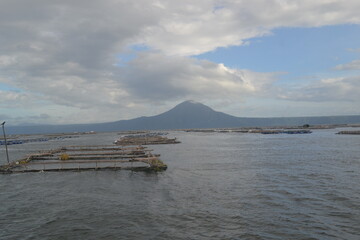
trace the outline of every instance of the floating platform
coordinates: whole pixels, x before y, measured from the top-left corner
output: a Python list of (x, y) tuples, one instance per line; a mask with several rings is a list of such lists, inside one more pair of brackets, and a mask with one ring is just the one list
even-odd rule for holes
[(101, 170), (121, 170), (144, 171), (162, 171), (167, 169), (167, 165), (165, 164), (159, 159), (159, 155), (152, 154), (152, 150), (142, 146), (134, 147), (126, 147), (102, 145), (103, 146), (71, 146), (39, 153), (29, 155), (23, 159), (13, 162), (9, 164), (0, 166), (0, 173), (15, 173), (57, 171), (78, 171)]
[(260, 133), (263, 134), (308, 134), (312, 133), (312, 131), (303, 129), (299, 130), (261, 130)]
[(354, 135), (360, 135), (360, 131), (341, 131), (336, 134)]
[(176, 144), (181, 142), (176, 139), (177, 138), (168, 138), (163, 136), (157, 135), (128, 135), (130, 136), (125, 136), (114, 142), (117, 145), (125, 146), (134, 145), (148, 145), (167, 144)]
[[(6, 145), (9, 145), (22, 144), (36, 142), (46, 142), (52, 140), (59, 140), (69, 138), (73, 138), (78, 136), (57, 136), (49, 137), (45, 136), (45, 137), (32, 138), (24, 139), (10, 139), (6, 141)], [(5, 140), (0, 140), (0, 145), (5, 145)]]
[(229, 128), (231, 129), (187, 129), (183, 131), (187, 132), (214, 133), (251, 133), (270, 134), (307, 134), (312, 133), (312, 131), (308, 129), (268, 129), (256, 128), (252, 128), (246, 129), (248, 128), (240, 129), (233, 129)]

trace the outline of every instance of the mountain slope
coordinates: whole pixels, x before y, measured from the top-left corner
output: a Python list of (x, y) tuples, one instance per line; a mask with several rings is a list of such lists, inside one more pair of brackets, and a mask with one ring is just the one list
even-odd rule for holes
[(109, 131), (113, 129), (122, 130), (131, 130), (146, 129), (144, 130), (175, 129), (202, 128), (215, 128), (238, 127), (250, 127), (273, 126), (300, 126), (305, 124), (309, 124), (313, 125), (318, 124), (349, 124), (360, 123), (360, 116), (344, 116), (322, 117), (301, 117), (279, 118), (245, 118), (237, 117), (220, 112), (215, 111), (209, 107), (203, 104), (191, 101), (186, 101), (176, 106), (172, 109), (156, 116), (135, 118), (131, 120), (124, 120), (106, 124), (102, 126), (104, 130)]
[(190, 101), (186, 101), (176, 106), (172, 109), (156, 116), (145, 118), (143, 124), (148, 128), (154, 128), (158, 129), (165, 128), (169, 129), (190, 128), (202, 128), (217, 127), (221, 125), (228, 125), (229, 122), (236, 122), (237, 118), (223, 113), (214, 111), (209, 107), (200, 103)]
[(149, 117), (141, 117), (129, 120), (121, 120), (115, 122), (92, 124), (58, 125), (28, 126), (7, 127), (9, 134), (49, 133), (72, 132), (101, 131), (141, 130), (179, 129), (198, 128), (214, 128), (237, 127), (250, 127), (273, 126), (298, 126), (306, 124), (349, 124), (360, 123), (360, 116), (343, 116), (321, 117), (302, 117), (280, 118), (244, 118), (236, 117), (220, 112), (215, 111), (206, 105), (192, 101), (185, 101), (168, 111), (158, 115)]

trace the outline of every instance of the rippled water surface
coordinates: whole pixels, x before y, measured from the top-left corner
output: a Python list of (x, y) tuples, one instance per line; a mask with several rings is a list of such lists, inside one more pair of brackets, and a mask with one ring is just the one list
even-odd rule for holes
[[(0, 239), (351, 239), (360, 239), (360, 136), (336, 135), (337, 130), (316, 130), (312, 134), (298, 135), (271, 135), (232, 133), (195, 133), (171, 132), (170, 137), (176, 136), (182, 143), (174, 145), (150, 146), (168, 166), (168, 170), (161, 173), (151, 173), (124, 171), (57, 172), (0, 175)], [(93, 135), (85, 135), (75, 138), (9, 146), (12, 161), (31, 151), (55, 148), (68, 145), (93, 144), (110, 144), (119, 137), (116, 133), (104, 133)], [(4, 146), (0, 146), (0, 162), (5, 163)]]

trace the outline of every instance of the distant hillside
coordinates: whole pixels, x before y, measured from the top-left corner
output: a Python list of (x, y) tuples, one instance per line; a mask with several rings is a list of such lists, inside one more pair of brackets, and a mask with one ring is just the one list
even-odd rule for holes
[(114, 122), (93, 124), (59, 125), (25, 126), (12, 126), (7, 127), (7, 132), (11, 134), (52, 133), (70, 132), (105, 131), (140, 130), (164, 130), (177, 129), (200, 128), (215, 128), (238, 127), (252, 127), (275, 126), (301, 126), (305, 124), (315, 125), (322, 124), (353, 124), (360, 123), (360, 115), (352, 116), (307, 117), (273, 118), (244, 118), (232, 116), (224, 113), (215, 111), (209, 107), (203, 104), (191, 101), (186, 101), (176, 106), (172, 109), (159, 115), (148, 117), (141, 117), (129, 120), (122, 120)]

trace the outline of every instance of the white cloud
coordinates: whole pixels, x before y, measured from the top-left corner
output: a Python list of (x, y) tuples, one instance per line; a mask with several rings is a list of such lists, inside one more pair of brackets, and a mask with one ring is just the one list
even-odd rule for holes
[(12, 56), (2, 55), (0, 55), (0, 67), (7, 67), (15, 63), (16, 63), (17, 59), (16, 61), (16, 57)]
[(359, 93), (360, 89), (360, 76), (355, 76), (351, 77), (347, 77), (333, 78), (324, 79), (308, 84), (307, 86), (288, 89), (283, 88), (281, 93), (278, 96), (279, 98), (287, 100), (302, 101), (307, 101), (318, 102), (325, 101), (329, 102), (344, 101), (358, 103), (360, 102), (360, 97)]
[(39, 101), (39, 97), (32, 94), (14, 91), (8, 91), (10, 90), (5, 91), (0, 89), (0, 94), (1, 98), (0, 105), (1, 108), (4, 108), (8, 106), (17, 107), (29, 107), (38, 101)]
[(0, 114), (0, 121), (4, 121), (4, 120), (11, 125), (28, 125), (34, 123), (34, 122), (38, 124), (41, 123), (46, 124), (50, 119), (51, 121), (51, 116), (47, 114), (31, 115), (16, 116), (12, 116)]
[(184, 57), (168, 57), (158, 53), (142, 53), (136, 59), (129, 63), (128, 67), (123, 70), (124, 78), (122, 81), (126, 89), (134, 96), (148, 100), (193, 99), (206, 98), (211, 99), (215, 97), (220, 98), (232, 97), (238, 99), (254, 94), (260, 94), (270, 89), (271, 84), (275, 79), (276, 74), (272, 73), (258, 73), (247, 70), (230, 69), (222, 64), (217, 64), (212, 62)]
[[(147, 107), (154, 103), (178, 101), (187, 98), (199, 100), (230, 98), (240, 100), (248, 96), (271, 96), (280, 90), (273, 88), (273, 83), (276, 79), (277, 73), (257, 73), (250, 70), (232, 69), (220, 64), (192, 59), (190, 56), (210, 51), (217, 48), (243, 44), (252, 38), (270, 34), (273, 29), (284, 27), (309, 27), (351, 23), (360, 24), (360, 2), (356, 0), (340, 1), (326, 0), (318, 1), (302, 0), (296, 1), (274, 0), (233, 1), (223, 0), (176, 1), (154, 0), (98, 0), (58, 1), (36, 0), (30, 2), (26, 0), (1, 0), (0, 5), (0, 82), (22, 91), (1, 90), (2, 99), (0, 106), (5, 109), (16, 107), (23, 108), (30, 107), (41, 109), (39, 102), (61, 110), (68, 109), (71, 114), (77, 110), (85, 117), (84, 122), (113, 120), (141, 115), (146, 115)], [(141, 53), (124, 67), (117, 67), (117, 56), (138, 43), (147, 46), (151, 51)], [(332, 88), (335, 92), (335, 87), (323, 83), (320, 87)]]
[(355, 60), (349, 63), (337, 65), (335, 68), (335, 70), (360, 70), (360, 59), (356, 60)]
[(360, 48), (351, 48), (347, 49), (347, 51), (356, 53), (360, 53)]
[(194, 55), (214, 50), (219, 47), (224, 47), (236, 45), (242, 45), (248, 39), (265, 35), (270, 33), (272, 29), (284, 27), (315, 27), (338, 24), (360, 23), (360, 17), (357, 12), (360, 7), (360, 2), (355, 0), (349, 1), (341, 1), (325, 0), (319, 1), (305, 0), (297, 1), (275, 0), (261, 0), (247, 1), (243, 0), (235, 1), (210, 1), (206, 0), (194, 1), (186, 0), (180, 5), (175, 1), (164, 1), (161, 10), (162, 17), (156, 25), (149, 26), (142, 30), (142, 35), (139, 41), (144, 42), (153, 48), (170, 55)]

